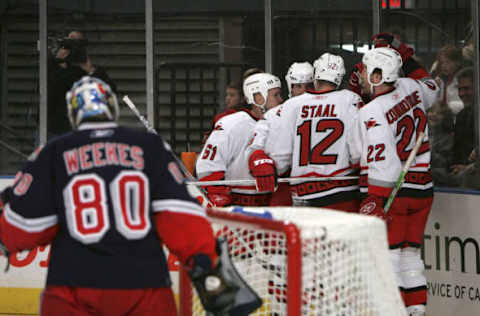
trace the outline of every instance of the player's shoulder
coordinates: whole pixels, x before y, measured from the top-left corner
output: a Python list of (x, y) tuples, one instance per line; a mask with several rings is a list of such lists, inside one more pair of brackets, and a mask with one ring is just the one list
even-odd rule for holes
[(283, 111), (284, 107), (284, 103), (281, 104), (271, 109), (264, 113), (263, 119), (268, 121), (277, 118), (275, 117), (280, 117)]
[(398, 78), (395, 83), (395, 86), (399, 87), (400, 86), (407, 86), (418, 85), (418, 81), (412, 78), (406, 77), (401, 77), (403, 78)]
[(227, 130), (232, 129), (237, 127), (238, 125), (243, 124), (246, 122), (255, 122), (259, 120), (247, 109), (243, 109), (227, 116), (221, 118), (215, 125), (214, 131), (217, 130)]
[(81, 125), (79, 129), (58, 140), (59, 143), (68, 144), (85, 144), (97, 142), (112, 142), (130, 144), (135, 144), (147, 148), (151, 146), (155, 147), (163, 140), (159, 135), (149, 132), (144, 128), (137, 128), (122, 126), (120, 126), (114, 123), (90, 123)]
[(311, 100), (312, 100), (312, 94), (311, 94), (307, 92), (300, 95), (292, 97), (284, 101), (285, 102), (280, 105), (282, 108), (282, 112), (283, 110), (287, 111), (294, 112), (296, 111)]
[(420, 78), (422, 79), (416, 79), (405, 77), (397, 79), (396, 84), (397, 87), (403, 87), (408, 88), (410, 87), (415, 89), (419, 87), (419, 85), (425, 85), (433, 91), (438, 90), (438, 85), (434, 79), (430, 77)]
[(369, 115), (371, 115), (378, 112), (378, 113), (382, 113), (383, 106), (386, 102), (390, 103), (390, 98), (389, 94), (383, 94), (385, 95), (380, 95), (371, 100), (367, 103), (362, 106), (358, 109), (358, 112), (360, 116)]
[(353, 99), (361, 99), (360, 95), (357, 94), (357, 93), (347, 89), (341, 89), (336, 91), (338, 95), (344, 96)]

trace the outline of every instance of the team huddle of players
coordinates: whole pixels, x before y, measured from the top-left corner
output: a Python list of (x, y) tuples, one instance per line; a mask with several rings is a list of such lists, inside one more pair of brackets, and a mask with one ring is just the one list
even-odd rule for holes
[[(258, 73), (245, 78), (242, 90), (248, 104), (242, 110), (218, 120), (196, 163), (196, 171), (200, 181), (250, 179), (255, 180), (256, 186), (241, 186), (215, 185), (205, 186), (209, 200), (216, 206), (238, 205), (255, 206), (275, 205), (316, 206), (377, 216), (387, 221), (391, 257), (395, 272), (409, 315), (424, 315), (426, 300), (426, 280), (424, 276), (424, 265), (419, 252), (423, 233), (433, 199), (433, 185), (430, 170), (430, 151), (428, 137), (424, 139), (387, 216), (383, 207), (420, 133), (428, 134), (426, 111), (434, 102), (439, 90), (436, 83), (415, 59), (413, 49), (401, 42), (393, 34), (381, 33), (373, 37), (374, 48), (364, 54), (362, 61), (354, 67), (349, 82), (350, 89), (338, 89), (346, 72), (342, 57), (328, 53), (321, 55), (312, 65), (307, 62), (292, 64), (286, 76), (290, 98), (284, 102), (280, 97), (281, 81), (274, 74)], [(287, 183), (277, 183), (279, 177), (296, 178)], [(354, 180), (347, 176), (360, 176)]]
[[(224, 241), (216, 240), (204, 210), (187, 191), (182, 174), (168, 145), (158, 135), (118, 126), (116, 122), (119, 114), (117, 96), (104, 81), (86, 76), (74, 84), (65, 97), (73, 131), (52, 140), (34, 153), (19, 172), (13, 184), (2, 192), (0, 202), (0, 250), (4, 255), (46, 244), (51, 244), (46, 287), (41, 296), (40, 315), (177, 315), (163, 244), (185, 265), (206, 311), (218, 315), (245, 315), (259, 307), (262, 303), (231, 266)], [(423, 142), (387, 215), (382, 208), (420, 132), (428, 133), (425, 111), (435, 100), (439, 88), (415, 60), (412, 49), (390, 34), (379, 34), (374, 37), (374, 48), (366, 53), (350, 76), (350, 90), (338, 90), (346, 71), (342, 57), (324, 53), (312, 66), (308, 63), (294, 63), (286, 75), (290, 96), (284, 103), (281, 96), (281, 81), (272, 74), (258, 73), (245, 78), (243, 89), (248, 105), (237, 112), (221, 118), (210, 135), (197, 162), (196, 171), (202, 181), (215, 180), (252, 179), (256, 186), (205, 186), (209, 200), (217, 206), (236, 205), (281, 205), (318, 206), (379, 216), (387, 222), (392, 264), (410, 316), (425, 315), (426, 281), (419, 249), (433, 198), (428, 136)], [(278, 177), (290, 177), (296, 179), (286, 185), (278, 184)]]

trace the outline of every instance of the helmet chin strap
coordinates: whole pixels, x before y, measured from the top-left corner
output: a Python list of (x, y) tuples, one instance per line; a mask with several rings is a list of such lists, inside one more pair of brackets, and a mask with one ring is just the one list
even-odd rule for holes
[(369, 74), (367, 78), (367, 80), (369, 84), (370, 95), (373, 96), (375, 95), (374, 91), (374, 87), (379, 86), (384, 83), (384, 79), (382, 75), (382, 79), (379, 82), (375, 84), (371, 81), (370, 76), (371, 78), (371, 74)]
[(265, 97), (263, 97), (263, 94), (262, 96), (264, 100), (263, 104), (259, 105), (261, 104), (257, 104), (254, 100), (254, 105), (260, 108), (262, 113), (265, 113), (266, 111), (265, 104), (266, 106), (267, 101)]

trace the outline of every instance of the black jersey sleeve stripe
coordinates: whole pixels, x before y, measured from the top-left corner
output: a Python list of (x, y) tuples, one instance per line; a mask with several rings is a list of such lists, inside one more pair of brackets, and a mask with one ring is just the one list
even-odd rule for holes
[(20, 215), (10, 208), (8, 203), (5, 207), (5, 218), (8, 223), (24, 231), (31, 232), (40, 232), (45, 230), (57, 224), (58, 223), (58, 219), (57, 215), (52, 215), (36, 218), (26, 218)]

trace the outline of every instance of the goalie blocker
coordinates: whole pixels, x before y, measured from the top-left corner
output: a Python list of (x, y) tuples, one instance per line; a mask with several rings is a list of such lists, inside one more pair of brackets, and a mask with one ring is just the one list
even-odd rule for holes
[(232, 263), (228, 251), (226, 239), (217, 239), (218, 262), (213, 270), (210, 258), (206, 255), (200, 254), (192, 257), (191, 268), (187, 271), (197, 292), (205, 310), (216, 316), (224, 315), (237, 316), (248, 315), (254, 311), (262, 305), (262, 301), (258, 295), (251, 288), (239, 274)]

